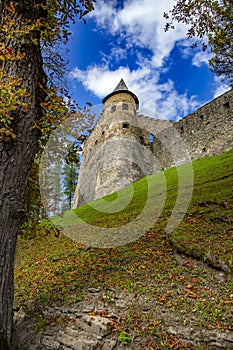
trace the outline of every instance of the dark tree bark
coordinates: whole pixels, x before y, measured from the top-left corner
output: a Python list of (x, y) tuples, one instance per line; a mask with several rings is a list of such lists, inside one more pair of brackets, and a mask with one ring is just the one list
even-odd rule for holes
[[(24, 219), (25, 210), (24, 203), (25, 191), (35, 155), (37, 151), (39, 134), (37, 129), (33, 128), (36, 122), (42, 117), (40, 103), (43, 94), (39, 84), (45, 84), (45, 76), (43, 72), (40, 45), (36, 45), (32, 43), (32, 39), (40, 40), (40, 32), (36, 29), (27, 34), (17, 33), (12, 33), (11, 37), (7, 38), (1, 30), (0, 39), (5, 42), (8, 48), (12, 49), (14, 53), (21, 52), (26, 52), (25, 58), (18, 60), (12, 60), (4, 61), (3, 68), (5, 73), (18, 78), (22, 78), (22, 87), (26, 89), (28, 93), (28, 97), (24, 98), (24, 102), (28, 103), (29, 109), (27, 110), (21, 107), (16, 111), (13, 112), (14, 119), (12, 123), (16, 138), (10, 141), (0, 141), (0, 350), (9, 350), (12, 334), (13, 305), (14, 289), (13, 283), (14, 277), (14, 263), (17, 239), (17, 232)], [(20, 25), (29, 19), (35, 21), (43, 16), (41, 4), (45, 4), (45, 0), (6, 0), (1, 2), (0, 7), (0, 24), (2, 24), (6, 15), (9, 14), (5, 6), (13, 3), (15, 9), (15, 13), (10, 13), (10, 19), (14, 19), (16, 24)]]

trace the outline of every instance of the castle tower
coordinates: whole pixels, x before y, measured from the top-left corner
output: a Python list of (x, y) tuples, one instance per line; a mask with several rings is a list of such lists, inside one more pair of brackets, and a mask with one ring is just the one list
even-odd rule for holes
[(152, 175), (155, 171), (155, 163), (152, 159), (151, 145), (149, 139), (150, 135), (147, 131), (140, 128), (137, 112), (139, 105), (139, 101), (137, 97), (133, 92), (129, 91), (122, 78), (115, 89), (103, 99), (104, 109), (95, 127), (83, 146), (83, 158), (74, 200), (73, 208), (77, 207), (83, 204), (117, 191), (122, 188), (140, 179), (145, 175)]

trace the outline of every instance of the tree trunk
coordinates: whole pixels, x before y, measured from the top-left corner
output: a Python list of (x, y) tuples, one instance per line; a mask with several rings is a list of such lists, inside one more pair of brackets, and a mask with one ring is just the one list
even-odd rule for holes
[[(4, 73), (17, 78), (22, 78), (22, 83), (21, 87), (27, 90), (29, 96), (23, 99), (29, 106), (29, 110), (25, 110), (22, 106), (13, 112), (14, 119), (12, 123), (16, 138), (10, 141), (0, 141), (0, 350), (9, 350), (12, 334), (13, 306), (14, 287), (13, 285), (14, 275), (14, 263), (17, 239), (17, 232), (24, 219), (25, 210), (24, 207), (24, 200), (26, 187), (38, 145), (38, 130), (33, 127), (38, 120), (42, 117), (41, 112), (40, 101), (42, 97), (42, 93), (39, 87), (39, 83), (43, 85), (45, 78), (42, 67), (42, 62), (40, 46), (32, 43), (32, 39), (40, 40), (40, 34), (38, 30), (33, 30), (28, 34), (16, 33), (12, 33), (10, 38), (4, 37), (4, 33), (1, 30), (0, 37), (14, 53), (21, 52), (26, 52), (26, 57), (19, 60), (10, 60), (4, 61), (3, 66)], [(15, 23), (20, 26), (28, 19), (35, 21), (41, 16), (42, 7), (34, 5), (46, 4), (44, 0), (6, 0), (1, 2), (0, 7), (0, 24), (4, 23), (4, 18), (8, 14), (10, 19), (15, 20)], [(14, 5), (15, 11), (9, 12), (6, 8), (11, 3)]]

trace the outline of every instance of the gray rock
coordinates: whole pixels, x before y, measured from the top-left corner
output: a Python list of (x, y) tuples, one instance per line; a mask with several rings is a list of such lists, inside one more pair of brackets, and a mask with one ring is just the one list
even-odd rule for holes
[(100, 337), (106, 336), (109, 332), (108, 328), (107, 330), (107, 325), (111, 324), (113, 322), (107, 318), (105, 318), (98, 316), (92, 316), (84, 315), (81, 319), (77, 319), (75, 324), (83, 330), (93, 335), (94, 334), (102, 336)]
[(104, 344), (102, 348), (102, 350), (113, 350), (115, 347), (117, 343), (117, 341), (115, 340), (107, 339)]
[(42, 345), (43, 345), (51, 349), (59, 349), (60, 343), (58, 341), (54, 340), (54, 337), (50, 335), (44, 335), (42, 339)]

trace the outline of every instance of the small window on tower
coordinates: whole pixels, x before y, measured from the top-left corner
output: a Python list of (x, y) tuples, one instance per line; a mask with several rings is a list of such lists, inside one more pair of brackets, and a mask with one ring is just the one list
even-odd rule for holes
[(129, 127), (129, 123), (123, 123), (122, 127), (123, 125), (123, 129), (128, 129)]
[(124, 103), (122, 105), (122, 109), (124, 110), (128, 110), (128, 104)]
[(142, 136), (140, 136), (140, 143), (143, 144), (144, 144), (144, 137)]
[(228, 109), (229, 107), (230, 109), (230, 104), (228, 100), (227, 102), (223, 104), (224, 107)]
[(111, 109), (111, 113), (115, 112), (116, 110), (116, 106), (112, 106)]

